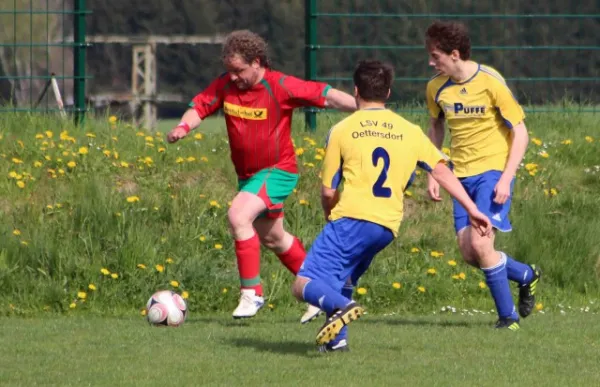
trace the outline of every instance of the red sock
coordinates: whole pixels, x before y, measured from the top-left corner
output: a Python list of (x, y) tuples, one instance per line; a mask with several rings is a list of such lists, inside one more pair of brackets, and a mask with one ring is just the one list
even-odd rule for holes
[(301, 241), (296, 237), (294, 237), (293, 242), (290, 248), (285, 252), (277, 255), (283, 265), (295, 275), (297, 274), (306, 256), (306, 252)]
[(260, 243), (258, 235), (254, 234), (251, 238), (241, 241), (235, 240), (235, 248), (241, 284), (241, 289), (254, 289), (257, 296), (263, 296), (263, 291), (260, 278)]

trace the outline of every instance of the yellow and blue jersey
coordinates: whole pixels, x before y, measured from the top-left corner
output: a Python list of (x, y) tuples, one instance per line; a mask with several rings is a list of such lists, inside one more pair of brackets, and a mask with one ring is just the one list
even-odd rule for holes
[(438, 75), (428, 82), (426, 91), (427, 105), (432, 118), (445, 118), (451, 135), (451, 158), (456, 176), (464, 177), (477, 175), (487, 171), (495, 170), (504, 171), (513, 138), (511, 129), (525, 119), (523, 110), (511, 92), (502, 76), (492, 68), (479, 63), (476, 75), (464, 82), (455, 84), (450, 77)]
[(328, 137), (322, 173), (322, 184), (329, 188), (338, 189), (343, 179), (343, 189), (340, 194), (340, 200), (332, 210), (330, 217), (332, 221), (342, 218), (350, 218), (369, 221), (383, 226), (391, 230), (396, 237), (403, 215), (403, 201), (404, 189), (417, 165), (430, 172), (438, 162), (446, 160), (446, 156), (437, 149), (418, 126), (411, 123), (392, 111), (385, 109), (366, 109), (357, 111), (336, 125), (331, 129)]

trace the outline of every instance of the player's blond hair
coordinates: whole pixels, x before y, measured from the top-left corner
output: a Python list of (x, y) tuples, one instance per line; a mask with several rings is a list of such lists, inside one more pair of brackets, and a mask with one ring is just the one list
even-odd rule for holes
[(248, 64), (257, 59), (262, 67), (270, 67), (270, 60), (268, 54), (268, 46), (265, 40), (257, 34), (248, 30), (238, 30), (232, 32), (227, 36), (223, 45), (222, 54), (223, 61), (226, 62), (236, 55), (238, 55)]

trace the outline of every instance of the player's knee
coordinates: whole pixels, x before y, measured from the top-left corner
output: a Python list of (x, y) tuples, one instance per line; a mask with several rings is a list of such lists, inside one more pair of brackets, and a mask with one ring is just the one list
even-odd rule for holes
[(227, 216), (230, 229), (234, 232), (244, 227), (251, 226), (252, 220), (247, 217), (243, 212), (236, 211), (231, 208), (228, 211)]
[(486, 237), (482, 237), (475, 233), (472, 233), (470, 240), (470, 247), (477, 259), (478, 260), (483, 257), (484, 257), (494, 250), (493, 243), (492, 239)]
[(282, 243), (283, 237), (284, 237), (284, 233), (270, 232), (268, 233), (260, 236), (260, 240), (263, 245), (268, 248), (272, 250), (276, 250)]

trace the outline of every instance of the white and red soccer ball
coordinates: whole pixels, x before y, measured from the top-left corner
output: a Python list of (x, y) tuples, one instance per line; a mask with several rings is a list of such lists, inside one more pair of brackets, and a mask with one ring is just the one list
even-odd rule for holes
[(170, 290), (161, 290), (163, 291), (158, 291), (151, 296), (146, 305), (147, 319), (150, 324), (156, 326), (165, 326), (178, 327), (184, 323), (187, 313), (187, 306), (183, 298), (178, 294)]

